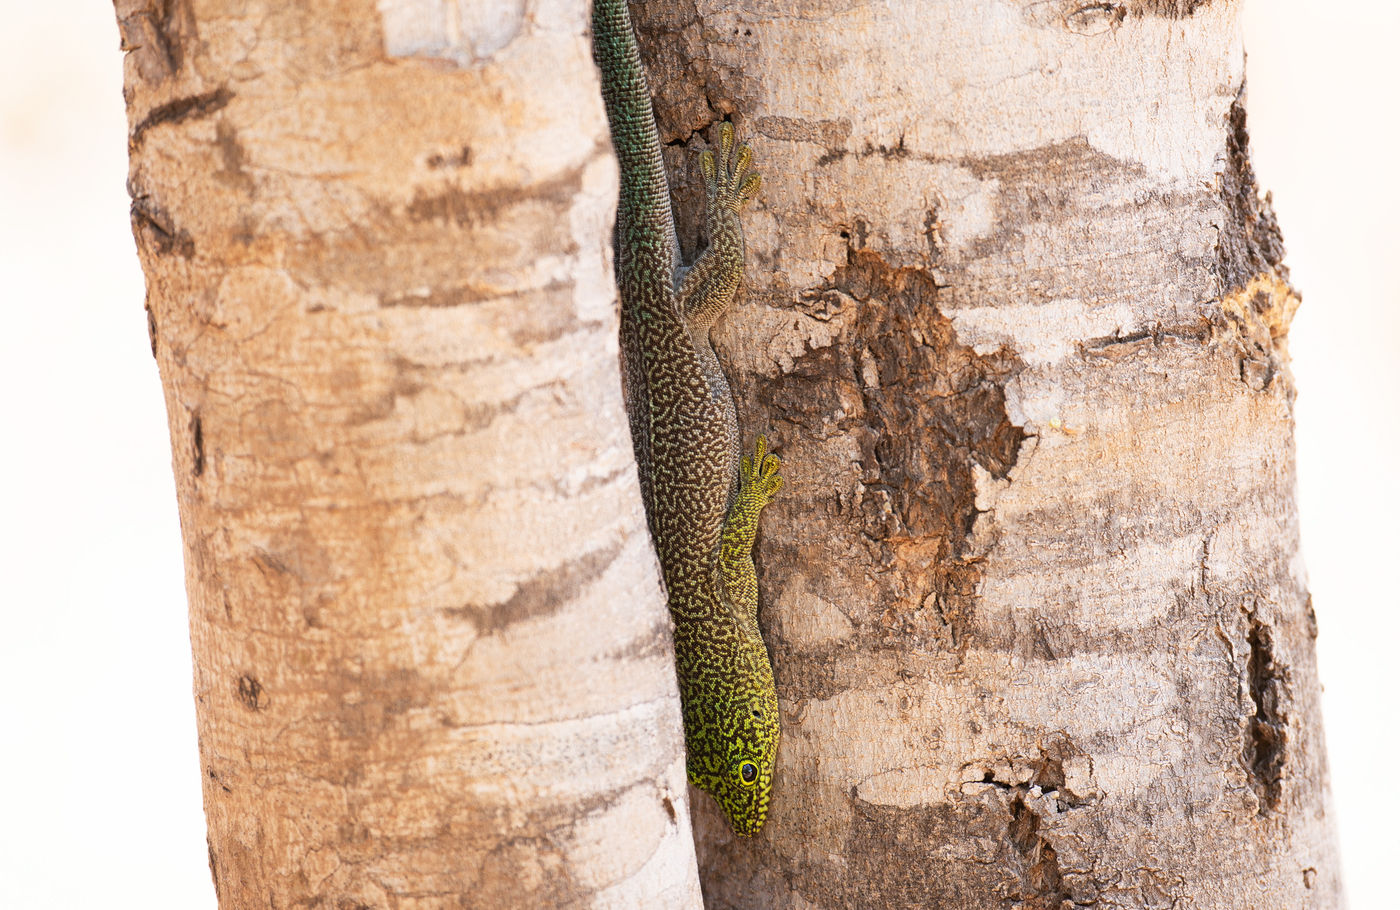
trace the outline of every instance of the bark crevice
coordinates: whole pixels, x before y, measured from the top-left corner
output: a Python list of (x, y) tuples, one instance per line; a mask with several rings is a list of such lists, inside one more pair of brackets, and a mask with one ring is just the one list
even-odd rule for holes
[(1259, 815), (1268, 815), (1277, 810), (1281, 802), (1288, 741), (1288, 716), (1284, 709), (1287, 670), (1276, 661), (1273, 631), (1256, 617), (1251, 617), (1247, 640), (1249, 647), (1247, 666), (1250, 699), (1255, 711), (1249, 721), (1245, 755), (1251, 785), (1259, 799)]

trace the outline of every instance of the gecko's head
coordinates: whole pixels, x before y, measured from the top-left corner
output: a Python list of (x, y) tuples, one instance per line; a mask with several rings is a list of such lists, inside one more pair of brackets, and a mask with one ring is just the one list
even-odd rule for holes
[(687, 736), (688, 741), (701, 745), (689, 749), (687, 765), (690, 781), (713, 796), (726, 815), (735, 833), (742, 836), (754, 836), (762, 828), (768, 811), (779, 732), (777, 700), (769, 691), (766, 695), (762, 692), (746, 693), (725, 709), (708, 718), (699, 737)]

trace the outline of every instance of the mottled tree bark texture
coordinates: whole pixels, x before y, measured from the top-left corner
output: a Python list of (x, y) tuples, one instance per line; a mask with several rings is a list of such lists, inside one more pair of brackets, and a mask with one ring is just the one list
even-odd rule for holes
[[(1245, 125), (1244, 62), (1236, 1), (1079, 3), (1023, 0), (895, 0), (885, 3), (653, 0), (635, 7), (673, 172), (695, 172), (696, 131), (726, 116), (752, 144), (765, 189), (746, 216), (747, 288), (716, 339), (736, 390), (742, 430), (776, 439), (788, 485), (765, 517), (759, 553), (763, 626), (773, 652), (785, 725), (768, 825), (756, 844), (733, 839), (707, 802), (694, 802), (704, 894), (709, 908), (1290, 908), (1343, 906), (1329, 805), (1313, 643), (1315, 625), (1299, 553), (1287, 326), (1299, 300), (1288, 279), (1278, 227), (1251, 174)], [(690, 176), (678, 208), (693, 225), (701, 208)]]
[(709, 798), (687, 798), (669, 631), (621, 403), (610, 249), (616, 176), (588, 46), (587, 0), (300, 0), (116, 0), (126, 48), (134, 230), (148, 281), (148, 314), (167, 399), (185, 547), (210, 854), (222, 908), (699, 907), (718, 909), (1342, 908), (1319, 712), (1312, 615), (1298, 543), (1287, 326), (1297, 305), (1275, 220), (1249, 166), (1238, 0), (886, 0), (649, 0), (634, 5), (688, 255), (700, 244), (702, 132), (727, 117), (751, 145), (765, 188), (745, 212), (746, 288), (715, 334), (747, 438), (766, 432), (782, 455), (786, 485), (760, 532), (761, 621), (774, 658), (783, 724), (771, 811), (758, 838), (737, 839)]
[(617, 179), (588, 39), (586, 0), (554, 3), (540, 21), (504, 8), (475, 24), (451, 19), (455, 4), (198, 0), (117, 0), (125, 50), (133, 227), (147, 279), (152, 343), (164, 382), (185, 547), (210, 863), (223, 910), (553, 907), (700, 907), (699, 886), (686, 796), (681, 726), (666, 607), (647, 533), (618, 378), (616, 295), (608, 262)]

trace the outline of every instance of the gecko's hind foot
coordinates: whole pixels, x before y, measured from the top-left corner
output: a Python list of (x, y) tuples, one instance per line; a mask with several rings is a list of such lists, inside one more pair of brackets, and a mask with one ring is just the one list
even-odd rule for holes
[(743, 204), (756, 196), (761, 186), (761, 179), (758, 173), (748, 173), (752, 160), (752, 153), (748, 144), (739, 144), (736, 152), (733, 125), (727, 121), (720, 124), (720, 146), (718, 159), (714, 150), (706, 150), (701, 157), (701, 165), (705, 180), (707, 200), (711, 208), (721, 205), (737, 212)]
[(783, 479), (779, 472), (781, 462), (777, 455), (767, 452), (767, 439), (760, 434), (756, 439), (754, 455), (745, 455), (740, 461), (740, 490), (739, 494), (741, 498), (755, 500), (754, 505), (761, 508), (773, 500), (783, 485)]

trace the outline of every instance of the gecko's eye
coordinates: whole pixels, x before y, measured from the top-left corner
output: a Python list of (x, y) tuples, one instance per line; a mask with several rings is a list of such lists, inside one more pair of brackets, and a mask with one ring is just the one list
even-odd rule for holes
[(751, 714), (756, 719), (762, 719), (763, 716), (761, 711), (757, 709), (752, 709)]
[(741, 782), (746, 786), (754, 784), (758, 777), (758, 768), (752, 761), (744, 761), (739, 766), (739, 771)]

